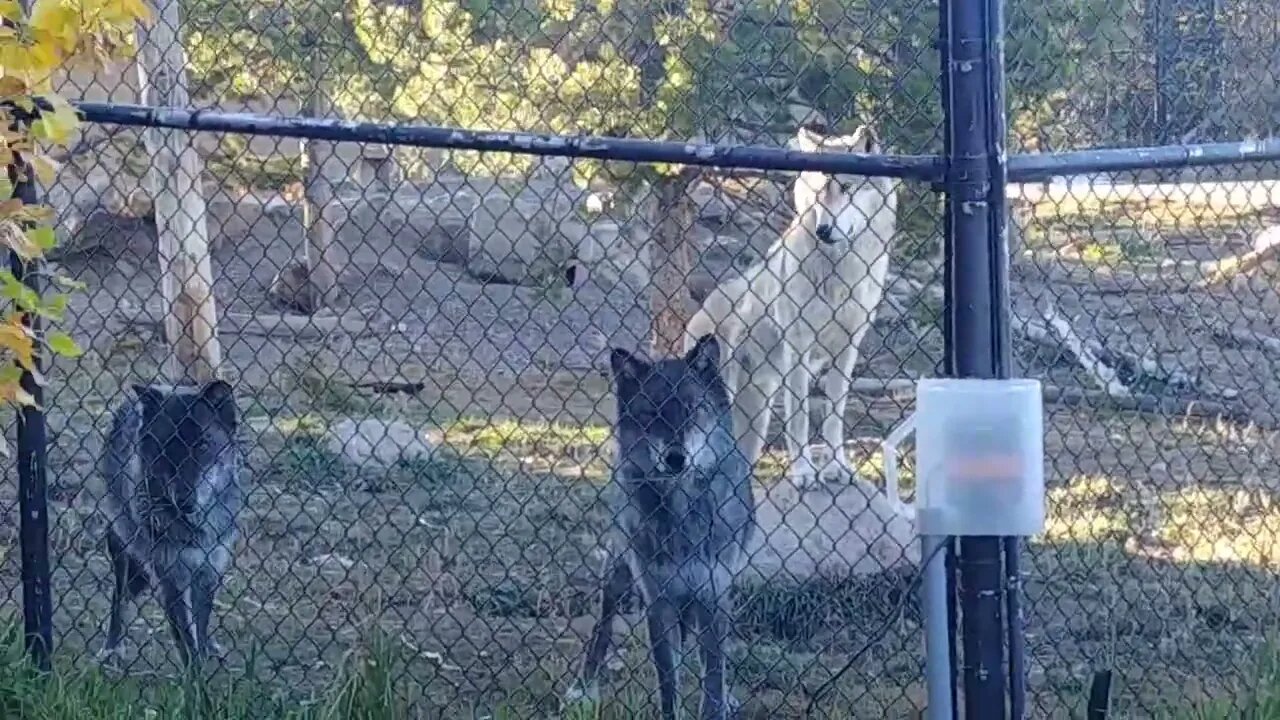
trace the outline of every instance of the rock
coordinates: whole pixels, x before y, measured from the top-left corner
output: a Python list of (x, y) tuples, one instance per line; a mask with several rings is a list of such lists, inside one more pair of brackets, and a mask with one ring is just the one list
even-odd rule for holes
[(733, 209), (726, 197), (714, 186), (708, 183), (699, 183), (691, 189), (690, 194), (695, 207), (699, 222), (712, 226), (718, 226), (728, 221), (732, 217)]
[(55, 182), (46, 190), (45, 201), (54, 209), (61, 253), (93, 248), (103, 240), (103, 233), (96, 228), (110, 223), (90, 223), (91, 218), (100, 215), (122, 218), (146, 218), (153, 212), (151, 198), (145, 187), (148, 160), (141, 146), (140, 136), (135, 132), (121, 132), (110, 136), (100, 129), (89, 133), (67, 157), (60, 158), (63, 165)]
[(467, 264), (471, 251), (471, 232), (464, 217), (443, 215), (438, 218), (436, 223), (421, 233), (417, 249), (420, 254), (431, 260), (462, 265)]
[(913, 522), (899, 512), (882, 492), (864, 481), (835, 488), (816, 488), (802, 492), (785, 481), (769, 487), (756, 489), (758, 531), (747, 554), (750, 559), (744, 578), (747, 582), (799, 582), (816, 577), (832, 579), (883, 572), (904, 563), (919, 564), (919, 545)]
[(332, 425), (329, 431), (328, 446), (331, 452), (358, 467), (370, 465), (388, 467), (398, 462), (430, 458), (432, 450), (422, 434), (404, 422), (366, 418), (358, 420), (345, 418)]
[(573, 257), (579, 241), (574, 238), (585, 234), (584, 222), (572, 214), (572, 208), (549, 197), (544, 205), (538, 198), (510, 200), (500, 196), (484, 197), (469, 218), (471, 240), (466, 266), (467, 271), (477, 277), (496, 277), (513, 284), (539, 286), (558, 282), (563, 276), (565, 267)]

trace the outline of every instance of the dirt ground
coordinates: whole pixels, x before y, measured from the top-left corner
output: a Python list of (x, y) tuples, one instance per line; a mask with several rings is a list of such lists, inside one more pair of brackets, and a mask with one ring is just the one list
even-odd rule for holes
[[(421, 717), (551, 717), (574, 671), (594, 609), (608, 461), (610, 398), (600, 359), (607, 345), (635, 345), (647, 326), (646, 306), (631, 290), (588, 281), (565, 293), (481, 284), (405, 250), (394, 228), (364, 234), (343, 279), (344, 309), (364, 312), (368, 330), (308, 339), (223, 332), (228, 368), (240, 391), (252, 470), (244, 545), (217, 612), (231, 675), (261, 678), (283, 695), (304, 698), (325, 687), (350, 655), (385, 649)], [(1078, 717), (1095, 670), (1115, 670), (1114, 717), (1159, 718), (1181, 704), (1233, 692), (1250, 679), (1251, 659), (1280, 619), (1280, 506), (1276, 505), (1275, 433), (1271, 428), (1179, 413), (1141, 413), (1090, 404), (1049, 406), (1046, 423), (1051, 522), (1045, 534), (1029, 543), (1023, 565), (1032, 718)], [(1155, 357), (1223, 390), (1258, 417), (1274, 415), (1279, 382), (1275, 355), (1221, 344), (1213, 330), (1225, 324), (1279, 336), (1272, 268), (1214, 288), (1195, 289), (1161, 275), (1161, 263), (1236, 253), (1271, 216), (1237, 213), (1190, 225), (1186, 209), (1151, 211), (1132, 223), (1139, 247), (1114, 230), (1125, 215), (1094, 208), (1051, 208), (1038, 217), (1028, 253), (1013, 263), (1015, 304), (1026, 309), (1047, 292), (1078, 329), (1113, 350)], [(741, 589), (731, 677), (748, 718), (804, 717), (810, 700), (825, 718), (913, 718), (924, 702), (921, 624), (907, 564), (868, 576)], [(158, 309), (158, 284), (147, 231), (123, 227), (108, 251), (61, 261), (90, 290), (73, 300), (71, 331), (89, 351), (75, 364), (54, 368), (49, 410), (56, 629), (61, 657), (80, 658), (100, 643), (110, 576), (94, 506), (93, 470), (110, 408), (130, 382), (155, 378), (163, 342), (152, 325), (135, 321), (137, 308)], [(301, 242), (300, 226), (264, 220), (221, 239), (214, 264), (221, 313), (269, 312), (266, 287)], [(381, 471), (351, 466), (326, 448), (324, 430), (344, 417), (378, 417), (419, 426), (443, 451)], [(867, 346), (866, 376), (888, 377), (929, 373), (939, 358), (937, 316), (922, 312), (915, 324), (883, 321)], [(605, 717), (653, 716), (643, 635), (632, 606), (630, 632), (617, 631)], [(860, 396), (850, 407), (852, 446), (870, 480), (880, 481), (876, 443), (910, 408), (905, 398)], [(130, 674), (172, 674), (170, 645), (155, 604), (149, 604), (131, 630), (139, 652)], [(14, 482), (0, 489), (0, 581), (19, 608)], [(1074, 363), (1021, 342), (1016, 356), (1024, 374), (1064, 387), (1089, 387)], [(389, 378), (424, 383), (417, 395), (377, 395), (351, 383)], [(870, 642), (847, 673), (825, 685), (846, 661)]]

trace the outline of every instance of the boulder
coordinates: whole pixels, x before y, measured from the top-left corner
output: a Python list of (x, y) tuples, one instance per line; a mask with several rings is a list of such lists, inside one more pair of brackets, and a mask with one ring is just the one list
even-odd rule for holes
[(425, 435), (406, 423), (399, 421), (390, 421), (373, 418), (354, 419), (344, 418), (330, 427), (327, 443), (330, 451), (357, 467), (389, 467), (400, 462), (428, 459), (431, 455), (432, 449), (425, 439)]

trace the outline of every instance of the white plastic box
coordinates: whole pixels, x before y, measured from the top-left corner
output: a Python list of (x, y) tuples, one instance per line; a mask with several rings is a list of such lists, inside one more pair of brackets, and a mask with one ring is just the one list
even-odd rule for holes
[(914, 430), (916, 441), (916, 497), (913, 509), (920, 535), (988, 536), (1031, 536), (1043, 531), (1045, 519), (1042, 388), (1038, 381), (1029, 379), (993, 380), (937, 378), (918, 381), (916, 411), (884, 441), (885, 473), (890, 499), (901, 504), (897, 480), (896, 445)]

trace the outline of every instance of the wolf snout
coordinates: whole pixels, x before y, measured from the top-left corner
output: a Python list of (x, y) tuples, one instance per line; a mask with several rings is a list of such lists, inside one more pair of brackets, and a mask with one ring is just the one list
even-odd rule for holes
[(832, 242), (832, 225), (823, 223), (816, 226), (815, 233), (819, 240), (829, 243)]
[(665, 472), (673, 475), (681, 473), (685, 468), (687, 462), (685, 453), (683, 448), (669, 448), (664, 454), (662, 459)]

